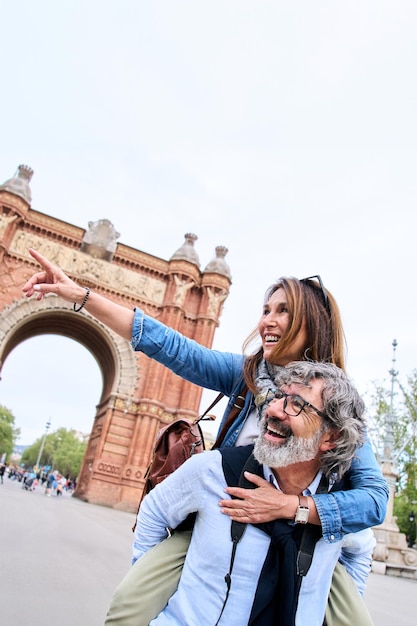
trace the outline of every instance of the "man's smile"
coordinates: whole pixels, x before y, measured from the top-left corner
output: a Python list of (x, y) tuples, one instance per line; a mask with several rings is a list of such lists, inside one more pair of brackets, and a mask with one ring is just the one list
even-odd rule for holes
[(293, 435), (291, 429), (287, 426), (285, 426), (278, 421), (267, 418), (266, 423), (266, 430), (265, 434), (271, 438), (283, 440), (288, 438)]

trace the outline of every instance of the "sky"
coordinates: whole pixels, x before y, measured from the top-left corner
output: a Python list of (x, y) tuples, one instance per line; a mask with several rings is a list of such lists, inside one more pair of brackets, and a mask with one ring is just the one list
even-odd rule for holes
[[(1, 87), (0, 184), (14, 175), (19, 163), (33, 167), (32, 208), (87, 229), (89, 220), (109, 219), (120, 234), (120, 242), (168, 260), (183, 243), (185, 233), (194, 232), (202, 271), (214, 257), (216, 245), (225, 245), (233, 282), (213, 344), (216, 349), (238, 352), (259, 319), (265, 288), (280, 276), (304, 277), (319, 273), (340, 306), (348, 347), (347, 371), (366, 398), (371, 396), (374, 381), (389, 383), (393, 338), (398, 342), (395, 366), (403, 383), (417, 366), (415, 247), (417, 188), (417, 82), (415, 78), (417, 4), (414, 0), (284, 1), (213, 0), (207, 1), (76, 0), (3, 0), (0, 4), (0, 67)], [(19, 344), (3, 365), (0, 384), (0, 403), (12, 410), (21, 433), (18, 443), (28, 445), (43, 434), (50, 418), (52, 432), (61, 426), (89, 432), (101, 389), (100, 372), (92, 356), (78, 344), (60, 337), (43, 336)]]

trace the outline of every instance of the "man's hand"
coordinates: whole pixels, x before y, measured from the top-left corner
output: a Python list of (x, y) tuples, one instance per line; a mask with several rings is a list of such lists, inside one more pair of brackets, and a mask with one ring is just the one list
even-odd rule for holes
[(253, 489), (245, 489), (237, 487), (227, 487), (224, 492), (239, 499), (226, 499), (219, 502), (221, 512), (227, 515), (233, 520), (245, 523), (258, 523), (267, 522), (282, 518), (293, 519), (298, 503), (298, 497), (293, 495), (288, 495), (279, 491), (267, 481), (253, 473), (245, 472), (245, 477), (257, 487)]

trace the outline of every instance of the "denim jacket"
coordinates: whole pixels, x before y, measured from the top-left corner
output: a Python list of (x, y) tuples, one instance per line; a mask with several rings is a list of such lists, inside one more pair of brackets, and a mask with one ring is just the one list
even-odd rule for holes
[[(167, 367), (176, 374), (197, 385), (220, 392), (230, 398), (220, 425), (220, 429), (227, 418), (236, 398), (244, 387), (243, 370), (244, 356), (210, 349), (201, 345), (143, 313), (140, 309), (135, 309), (131, 343), (134, 350), (142, 352)], [(384, 521), (389, 492), (387, 484), (383, 477), (368, 439), (359, 449), (346, 476), (352, 489), (328, 494), (318, 494), (313, 496), (322, 526), (323, 537), (326, 542), (340, 541), (345, 534), (354, 532), (380, 524)], [(253, 393), (247, 393), (244, 407), (229, 430), (223, 442), (222, 446), (233, 446), (253, 405)]]

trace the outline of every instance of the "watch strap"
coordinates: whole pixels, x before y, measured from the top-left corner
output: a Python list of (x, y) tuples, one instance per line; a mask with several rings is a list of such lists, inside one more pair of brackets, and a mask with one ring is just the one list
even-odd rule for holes
[(294, 520), (295, 524), (296, 523), (306, 524), (308, 522), (309, 512), (308, 500), (307, 496), (302, 495), (298, 495), (299, 503)]
[(298, 495), (299, 503), (299, 505), (300, 507), (309, 509), (307, 496), (302, 495)]

